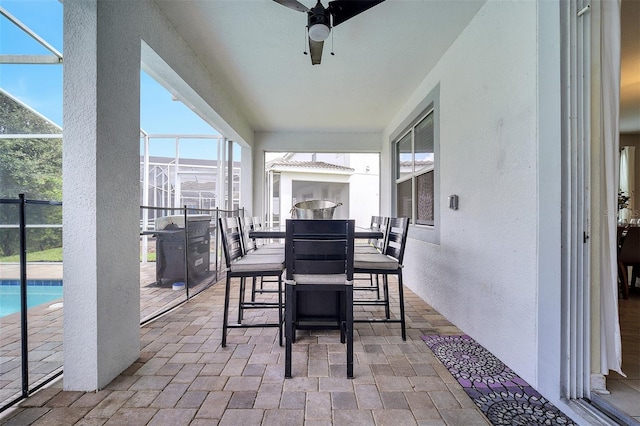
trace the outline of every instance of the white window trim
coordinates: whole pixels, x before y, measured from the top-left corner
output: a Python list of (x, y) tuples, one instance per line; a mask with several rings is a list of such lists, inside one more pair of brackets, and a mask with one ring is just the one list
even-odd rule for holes
[(396, 142), (421, 120), (432, 110), (434, 115), (434, 211), (434, 225), (422, 225), (414, 224), (412, 219), (410, 226), (409, 237), (415, 239), (436, 244), (440, 244), (440, 151), (439, 147), (440, 135), (440, 87), (438, 83), (431, 91), (412, 111), (390, 135), (388, 142), (391, 146), (392, 162), (391, 180), (392, 210), (393, 214), (397, 216), (397, 183)]

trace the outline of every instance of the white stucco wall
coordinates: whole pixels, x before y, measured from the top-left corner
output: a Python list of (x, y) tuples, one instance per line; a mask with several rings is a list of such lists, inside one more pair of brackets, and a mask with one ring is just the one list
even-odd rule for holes
[[(385, 130), (383, 164), (390, 164), (388, 137), (436, 85), (440, 84), (440, 197), (441, 206), (440, 245), (409, 238), (405, 259), (405, 284), (461, 329), (487, 348), (535, 387), (537, 376), (537, 123), (537, 82), (536, 2), (528, 1), (516, 2), (488, 1)], [(382, 214), (390, 214), (390, 187), (383, 187)], [(446, 197), (451, 194), (459, 194), (459, 211), (446, 209)], [(383, 166), (382, 183), (390, 182), (390, 177)]]

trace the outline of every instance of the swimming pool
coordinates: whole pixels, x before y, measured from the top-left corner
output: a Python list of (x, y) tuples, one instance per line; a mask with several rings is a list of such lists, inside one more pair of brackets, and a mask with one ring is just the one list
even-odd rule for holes
[[(61, 280), (27, 280), (27, 306), (30, 308), (62, 298), (63, 288)], [(19, 280), (0, 280), (0, 318), (20, 311), (20, 289)]]

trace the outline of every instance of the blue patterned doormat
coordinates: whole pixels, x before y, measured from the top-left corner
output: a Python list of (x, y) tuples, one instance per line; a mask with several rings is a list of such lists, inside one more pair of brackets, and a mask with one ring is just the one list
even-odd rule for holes
[(440, 360), (493, 425), (577, 425), (573, 421), (493, 355), (467, 335), (444, 336), (430, 335), (421, 337), (439, 360)]

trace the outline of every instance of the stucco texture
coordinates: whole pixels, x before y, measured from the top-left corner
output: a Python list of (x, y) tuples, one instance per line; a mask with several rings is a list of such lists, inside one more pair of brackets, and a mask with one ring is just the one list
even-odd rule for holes
[[(535, 386), (537, 375), (537, 186), (537, 73), (536, 2), (488, 2), (454, 43), (393, 122), (387, 128), (390, 135), (403, 119), (436, 85), (440, 84), (440, 200), (441, 204), (440, 243), (434, 244), (413, 239), (410, 231), (405, 260), (405, 284), (459, 327)], [(459, 195), (459, 210), (448, 210), (446, 199), (451, 194)]]

